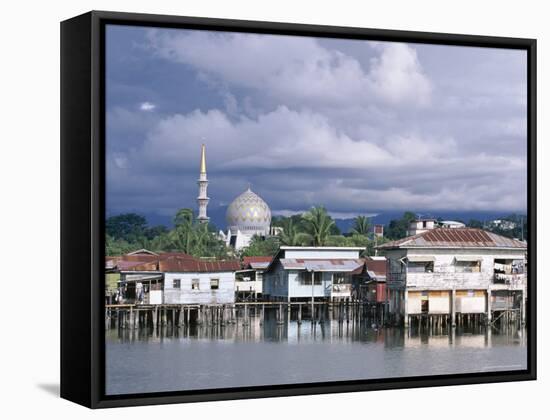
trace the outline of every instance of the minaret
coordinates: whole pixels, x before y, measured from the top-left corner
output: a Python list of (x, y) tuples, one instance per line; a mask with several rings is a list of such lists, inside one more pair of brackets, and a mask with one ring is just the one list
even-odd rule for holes
[(207, 196), (207, 189), (208, 183), (206, 171), (205, 145), (202, 143), (201, 151), (200, 174), (198, 182), (199, 190), (199, 194), (197, 198), (197, 202), (199, 207), (199, 211), (197, 219), (200, 223), (207, 223), (209, 219), (207, 216), (207, 207), (209, 200)]

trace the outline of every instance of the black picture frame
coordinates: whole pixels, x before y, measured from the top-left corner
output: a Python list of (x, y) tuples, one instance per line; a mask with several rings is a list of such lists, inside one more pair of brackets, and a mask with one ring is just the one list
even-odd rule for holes
[[(312, 25), (95, 11), (61, 22), (61, 397), (91, 408), (96, 408), (313, 394), (517, 381), (536, 379), (536, 112), (536, 40), (512, 38)], [(529, 259), (527, 327), (528, 337), (527, 370), (382, 379), (205, 390), (107, 396), (104, 391), (105, 345), (103, 303), (104, 277), (105, 165), (105, 28), (107, 24), (131, 25), (273, 34), (373, 40), (515, 49), (527, 51), (528, 97), (527, 107), (528, 113), (528, 187)]]

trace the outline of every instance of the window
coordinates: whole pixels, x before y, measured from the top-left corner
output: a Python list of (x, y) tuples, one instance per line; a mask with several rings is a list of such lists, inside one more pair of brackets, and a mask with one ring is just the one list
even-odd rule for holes
[(481, 261), (456, 261), (455, 268), (455, 272), (460, 273), (467, 273), (480, 272)]
[(191, 286), (192, 290), (199, 290), (200, 288), (200, 280), (198, 279), (192, 279), (192, 281)]
[(322, 272), (300, 272), (299, 276), (300, 284), (303, 285), (311, 285), (312, 283), (312, 278), (313, 276), (315, 286), (316, 285), (321, 285), (322, 283)]
[(210, 288), (211, 290), (215, 290), (219, 289), (219, 279), (210, 279)]
[(494, 274), (521, 274), (525, 272), (525, 260), (500, 259), (494, 259)]
[(173, 279), (173, 288), (176, 289), (180, 289), (181, 287), (181, 279)]
[(434, 269), (434, 265), (433, 261), (421, 262), (411, 262), (409, 261), (407, 265), (407, 271), (413, 273), (433, 273)]
[(314, 284), (319, 285), (323, 284), (322, 283), (322, 273), (320, 272), (315, 272), (314, 275)]

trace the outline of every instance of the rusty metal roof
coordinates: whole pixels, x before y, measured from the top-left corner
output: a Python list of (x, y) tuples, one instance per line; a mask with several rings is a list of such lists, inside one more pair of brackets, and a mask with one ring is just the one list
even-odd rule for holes
[(240, 261), (236, 260), (203, 261), (195, 259), (195, 260), (184, 259), (177, 257), (172, 257), (159, 261), (159, 271), (166, 272), (213, 272), (236, 271), (240, 269), (241, 267)]
[(386, 276), (387, 268), (387, 262), (384, 258), (384, 260), (373, 260), (369, 258), (366, 258), (365, 262), (367, 269), (368, 272), (372, 272), (373, 273), (378, 277), (384, 277)]
[(482, 248), (527, 249), (526, 243), (483, 230), (472, 228), (435, 228), (416, 235), (383, 244), (377, 248), (381, 249), (410, 248)]
[(156, 255), (148, 253), (135, 253), (139, 251), (136, 251), (131, 253), (123, 255), (115, 256), (106, 256), (105, 259), (106, 262), (110, 261), (114, 265), (118, 265), (122, 261), (143, 263), (148, 262), (154, 262), (163, 259), (174, 257), (193, 260), (196, 258), (186, 253), (178, 252), (164, 252)]
[(188, 254), (179, 252), (167, 252), (156, 255), (145, 254), (133, 255), (126, 255), (114, 257), (107, 257), (105, 262), (109, 262), (114, 265), (107, 267), (111, 269), (115, 268), (122, 271), (150, 271), (173, 272), (210, 272), (233, 271), (239, 270), (241, 267), (239, 260), (203, 261)]
[(122, 270), (128, 270), (133, 268), (134, 267), (140, 266), (148, 264), (148, 262), (134, 261), (123, 261), (125, 260), (117, 262), (116, 267), (117, 269)]

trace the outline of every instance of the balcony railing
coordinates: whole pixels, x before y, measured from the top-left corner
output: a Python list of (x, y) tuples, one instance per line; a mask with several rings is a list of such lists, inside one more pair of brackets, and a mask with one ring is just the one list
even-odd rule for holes
[(332, 292), (335, 293), (340, 294), (338, 293), (349, 294), (351, 291), (351, 285), (349, 284), (334, 284), (332, 287)]

